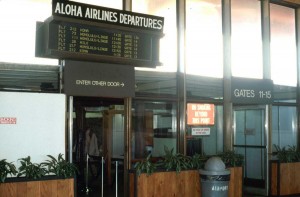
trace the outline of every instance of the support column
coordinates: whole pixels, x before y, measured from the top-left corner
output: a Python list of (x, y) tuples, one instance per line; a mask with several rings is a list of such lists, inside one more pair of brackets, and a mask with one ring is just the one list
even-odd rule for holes
[(131, 140), (132, 132), (131, 134), (132, 128), (132, 110), (131, 112), (132, 106), (132, 98), (125, 98), (124, 101), (124, 119), (125, 117), (124, 126), (124, 150), (124, 197), (127, 197), (129, 192), (129, 175), (128, 170), (131, 169)]
[[(262, 17), (261, 15), (262, 29), (262, 37), (263, 57), (263, 78), (266, 79), (271, 79), (271, 73), (270, 52), (270, 4), (269, 0), (262, 0), (261, 3)], [(267, 123), (266, 128), (265, 128), (267, 132), (266, 139), (267, 139), (266, 143), (267, 147), (267, 154), (270, 155), (272, 154), (272, 105), (267, 105), (265, 119)]]
[[(124, 146), (125, 144), (124, 151), (124, 197), (130, 196), (129, 195), (129, 174), (128, 172), (130, 168), (131, 170), (131, 145), (132, 141), (131, 140), (132, 132), (131, 134), (132, 128), (132, 110), (131, 112), (132, 106), (132, 98), (125, 98), (124, 101), (124, 118), (125, 116), (124, 125)], [(123, 10), (130, 11), (132, 11), (132, 0), (123, 0)]]
[(231, 75), (232, 77), (231, 68), (231, 0), (223, 0), (222, 3), (222, 14), (223, 12), (222, 20), (223, 42), (223, 77), (224, 83), (223, 87), (224, 93), (223, 92), (224, 100), (224, 111), (223, 109), (224, 115), (223, 113), (224, 121), (223, 120), (224, 128), (224, 150), (233, 150), (233, 106), (231, 100), (230, 101), (231, 95)]
[(177, 0), (176, 4), (177, 14), (177, 36), (178, 34), (177, 41), (178, 44), (177, 51), (177, 87), (178, 104), (177, 111), (177, 152), (184, 154), (186, 154), (186, 142), (185, 138), (186, 124), (186, 80), (185, 57), (185, 33), (186, 25), (185, 27), (186, 15), (185, 16), (186, 5), (185, 0)]
[(68, 161), (71, 163), (73, 163), (73, 96), (69, 96), (68, 109), (68, 143), (67, 141), (68, 147)]
[(298, 121), (298, 128), (297, 137), (298, 135), (297, 142), (297, 146), (299, 149), (300, 145), (300, 110), (300, 48), (299, 50), (300, 44), (300, 8), (298, 8), (295, 13), (296, 21), (296, 39), (297, 57), (297, 103)]

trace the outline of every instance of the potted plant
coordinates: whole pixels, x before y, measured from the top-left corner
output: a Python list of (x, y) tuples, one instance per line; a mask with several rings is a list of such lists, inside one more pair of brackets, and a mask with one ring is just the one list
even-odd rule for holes
[(173, 149), (169, 150), (168, 147), (164, 146), (165, 155), (162, 160), (159, 161), (157, 165), (160, 167), (161, 167), (167, 171), (174, 171), (174, 170), (178, 173), (184, 170), (192, 169), (192, 161), (191, 157), (183, 155), (184, 154), (178, 153), (174, 154), (173, 151)]
[(228, 150), (230, 151), (225, 151), (221, 153), (218, 154), (218, 155), (222, 160), (227, 168), (234, 167), (240, 167), (244, 165), (244, 156), (240, 154), (235, 153), (235, 151), (232, 151)]
[(29, 155), (28, 157), (19, 159), (21, 164), (22, 165), (18, 168), (18, 172), (17, 177), (25, 177), (31, 179), (37, 179), (42, 177), (46, 175), (47, 171), (46, 170), (43, 166), (43, 164), (33, 163), (31, 162), (31, 158)]
[(50, 155), (46, 155), (51, 159), (44, 161), (46, 162), (41, 163), (43, 166), (47, 168), (47, 172), (50, 174), (56, 175), (56, 176), (65, 178), (74, 177), (78, 171), (77, 167), (73, 164), (68, 162), (63, 158), (63, 154), (59, 154), (57, 158), (54, 157)]
[(136, 163), (134, 167), (136, 170), (137, 175), (140, 176), (142, 172), (143, 173), (146, 173), (148, 176), (152, 174), (156, 169), (157, 168), (155, 164), (150, 161), (151, 154), (149, 154), (145, 160), (140, 161)]
[(294, 146), (288, 146), (280, 148), (278, 145), (274, 145), (276, 151), (274, 154), (276, 159), (271, 161), (270, 168), (270, 195), (274, 196), (291, 195), (300, 195), (300, 186), (299, 188), (300, 180), (300, 171), (298, 170), (300, 167), (300, 151)]
[[(50, 197), (61, 196), (69, 196), (71, 197), (75, 195), (75, 184), (74, 177), (77, 171), (77, 170), (74, 164), (69, 163), (65, 160), (63, 158), (62, 154), (59, 154), (57, 160), (55, 157), (48, 155), (49, 159), (44, 162), (40, 163), (33, 163), (30, 156), (23, 158), (19, 159), (21, 166), (16, 170), (13, 164), (6, 162), (6, 160), (1, 160), (0, 166), (1, 170), (1, 177), (3, 173), (3, 175), (7, 176), (6, 174), (10, 172), (14, 175), (18, 176), (6, 179), (5, 178), (5, 182), (0, 183), (0, 196), (31, 196), (40, 197), (46, 194)], [(2, 171), (2, 165), (5, 164), (5, 166), (9, 166), (6, 171)]]
[(0, 159), (0, 180), (3, 184), (4, 183), (6, 178), (7, 178), (8, 175), (13, 176), (11, 175), (16, 175), (17, 173), (17, 171), (15, 165), (11, 162), (7, 162), (6, 159), (2, 159), (1, 161)]
[(164, 196), (167, 192), (171, 196), (200, 196), (200, 191), (199, 174), (197, 168), (203, 165), (203, 157), (198, 155), (191, 157), (178, 153), (174, 154), (173, 149), (169, 150), (166, 146), (165, 148), (165, 155), (157, 162), (152, 162), (150, 159), (151, 155), (148, 155), (146, 159), (136, 163), (134, 171), (130, 172), (129, 179), (130, 177), (130, 196), (140, 196), (144, 197), (151, 196)]

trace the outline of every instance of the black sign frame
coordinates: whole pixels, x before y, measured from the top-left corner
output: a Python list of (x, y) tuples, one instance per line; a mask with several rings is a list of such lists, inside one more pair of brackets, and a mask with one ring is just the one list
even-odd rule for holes
[(254, 79), (246, 78), (232, 77), (231, 80), (231, 102), (237, 104), (272, 104), (273, 102), (273, 81), (268, 79)]
[[(164, 36), (163, 32), (164, 18), (157, 16), (138, 13), (91, 5), (71, 1), (57, 0), (52, 0), (52, 15), (43, 22), (37, 22), (36, 29), (36, 57), (38, 57), (84, 61), (90, 61), (104, 63), (109, 63), (126, 65), (130, 65), (136, 67), (147, 67), (154, 68), (163, 64), (159, 60), (159, 53), (160, 39)], [(127, 55), (122, 55), (123, 51), (118, 54), (106, 53), (102, 52), (96, 53), (92, 50), (85, 50), (85, 52), (72, 48), (72, 51), (63, 47), (55, 47), (60, 45), (58, 35), (53, 37), (53, 24), (59, 25), (70, 26), (74, 25), (75, 27), (82, 26), (94, 32), (108, 32), (104, 35), (110, 36), (114, 33), (119, 31), (122, 36), (127, 36), (127, 35), (140, 38), (142, 46), (134, 45), (138, 47), (130, 49), (133, 51), (126, 51)], [(114, 17), (117, 18), (121, 16), (127, 16), (128, 20), (127, 22), (115, 21)], [(91, 19), (83, 13), (89, 10), (95, 12)], [(73, 44), (66, 40), (63, 44), (68, 46)], [(141, 22), (142, 18), (144, 21), (148, 19), (148, 26)], [(109, 14), (106, 18), (101, 15), (104, 12)], [(122, 48), (126, 46), (123, 43), (116, 47)], [(79, 42), (81, 39), (74, 39), (71, 41)], [(93, 48), (88, 43), (86, 48)], [(106, 50), (108, 50), (114, 46), (108, 46)]]
[(103, 97), (111, 97), (116, 98), (135, 97), (135, 76), (134, 67), (128, 66), (124, 66), (116, 64), (112, 64), (91, 62), (81, 61), (65, 60), (64, 67), (64, 86), (63, 90), (66, 95), (73, 96), (80, 96)]
[[(85, 21), (89, 23), (89, 22), (93, 22), (112, 25), (128, 27), (136, 29), (144, 29), (150, 31), (161, 33), (163, 32), (164, 22), (164, 17), (157, 16), (122, 10), (93, 5), (76, 2), (72, 1), (58, 0), (52, 0), (52, 16), (68, 18)], [(87, 15), (87, 11), (93, 15)], [(123, 21), (121, 19), (123, 15)]]

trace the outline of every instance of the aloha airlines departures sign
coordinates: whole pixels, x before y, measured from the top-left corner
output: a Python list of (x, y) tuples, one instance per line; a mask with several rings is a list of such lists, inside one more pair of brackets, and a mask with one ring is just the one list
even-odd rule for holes
[(163, 30), (164, 21), (163, 17), (154, 16), (152, 15), (148, 15), (137, 13), (113, 9), (85, 4), (70, 1), (54, 0), (52, 2), (53, 6), (52, 7), (52, 15), (57, 16), (69, 17), (74, 18), (85, 20), (111, 24), (118, 25), (122, 25), (135, 28), (142, 28), (155, 31), (162, 32)]
[(136, 67), (154, 67), (162, 65), (159, 59), (160, 38), (164, 36), (163, 31), (164, 21), (163, 17), (156, 16), (137, 13), (91, 5), (71, 1), (59, 0), (52, 0), (52, 15), (43, 22), (37, 22), (36, 31), (36, 57), (40, 57), (94, 62), (120, 64), (121, 65), (130, 65)]

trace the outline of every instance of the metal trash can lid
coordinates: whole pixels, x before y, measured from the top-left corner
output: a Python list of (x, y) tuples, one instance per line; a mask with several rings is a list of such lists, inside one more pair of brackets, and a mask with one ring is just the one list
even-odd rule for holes
[(212, 158), (208, 159), (206, 163), (205, 162), (204, 170), (200, 170), (200, 174), (207, 175), (229, 175), (231, 170), (225, 169), (225, 165), (223, 161), (222, 161), (220, 157), (210, 157)]

